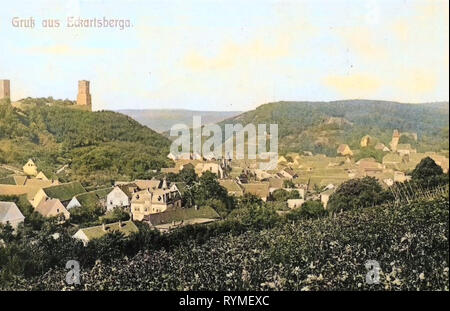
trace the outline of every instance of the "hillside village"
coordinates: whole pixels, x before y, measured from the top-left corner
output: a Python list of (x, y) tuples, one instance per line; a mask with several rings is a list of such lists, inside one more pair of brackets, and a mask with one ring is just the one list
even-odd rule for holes
[[(113, 231), (119, 231), (127, 235), (139, 230), (133, 222), (138, 221), (162, 232), (167, 232), (189, 224), (200, 224), (214, 222), (221, 218), (215, 209), (210, 207), (186, 206), (184, 198), (187, 186), (184, 182), (172, 182), (168, 181), (183, 171), (192, 171), (199, 177), (205, 174), (214, 174), (220, 184), (230, 196), (239, 198), (247, 194), (253, 195), (268, 203), (274, 201), (274, 194), (281, 190), (294, 194), (277, 206), (278, 213), (285, 213), (290, 210), (301, 208), (306, 201), (320, 201), (325, 211), (330, 197), (339, 185), (347, 180), (369, 176), (374, 177), (386, 188), (397, 182), (402, 183), (410, 179), (408, 173), (423, 159), (430, 156), (447, 174), (450, 160), (442, 154), (433, 152), (419, 153), (408, 144), (398, 144), (402, 134), (395, 129), (389, 147), (379, 142), (374, 144), (374, 139), (367, 135), (361, 138), (361, 150), (351, 150), (348, 145), (341, 145), (336, 149), (337, 157), (332, 157), (306, 152), (302, 154), (290, 153), (279, 157), (277, 171), (264, 171), (257, 168), (257, 163), (246, 160), (206, 159), (192, 153), (189, 160), (177, 159), (169, 155), (175, 163), (174, 167), (161, 169), (160, 178), (146, 180), (116, 181), (113, 186), (89, 191), (78, 182), (61, 183), (56, 179), (48, 179), (31, 158), (21, 170), (4, 164), (1, 168), (11, 173), (0, 179), (0, 197), (14, 196), (19, 197), (45, 218), (55, 217), (61, 223), (68, 222), (78, 229), (73, 236), (86, 244), (93, 239), (101, 237)], [(98, 217), (102, 224), (88, 227), (80, 227), (71, 221), (71, 213), (76, 209), (92, 207), (100, 207), (101, 213)], [(0, 222), (4, 224), (9, 223), (15, 228), (24, 221), (24, 217), (14, 202), (1, 202)], [(354, 159), (355, 154), (371, 147), (383, 153), (382, 161), (371, 158)], [(113, 215), (119, 210), (123, 213), (117, 222)]]

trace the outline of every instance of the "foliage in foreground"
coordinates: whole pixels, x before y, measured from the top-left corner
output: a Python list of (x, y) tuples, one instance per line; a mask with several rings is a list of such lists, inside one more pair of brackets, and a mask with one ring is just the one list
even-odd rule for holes
[[(74, 289), (97, 290), (344, 290), (449, 290), (449, 221), (449, 199), (448, 192), (432, 200), (422, 200), (398, 206), (388, 205), (355, 210), (342, 213), (333, 218), (325, 218), (286, 223), (267, 230), (250, 230), (238, 236), (227, 234), (212, 238), (200, 245), (193, 241), (169, 250), (163, 250), (142, 252), (130, 259), (124, 258), (108, 264), (98, 261), (92, 268), (82, 269), (82, 284)], [(41, 277), (27, 280), (16, 280), (14, 285), (7, 289), (58, 290), (71, 288), (64, 283), (66, 270), (60, 268), (49, 271)], [(365, 267), (366, 260), (377, 260), (381, 265), (380, 284), (368, 285), (365, 281), (367, 271)]]

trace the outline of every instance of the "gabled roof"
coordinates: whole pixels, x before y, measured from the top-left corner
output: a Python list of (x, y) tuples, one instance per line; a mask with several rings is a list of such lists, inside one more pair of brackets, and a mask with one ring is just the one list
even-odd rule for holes
[(233, 180), (228, 179), (226, 180), (219, 180), (219, 184), (223, 187), (229, 192), (243, 192), (242, 188), (239, 186), (237, 182)]
[(140, 188), (135, 184), (137, 183), (131, 183), (127, 184), (124, 184), (116, 186), (121, 189), (128, 197), (128, 198), (132, 199), (131, 198), (134, 192), (133, 189), (135, 189)]
[(202, 207), (198, 209), (192, 208), (183, 208), (174, 210), (170, 210), (159, 213), (151, 214), (145, 216), (144, 220), (150, 223), (151, 225), (156, 226), (173, 222), (174, 221), (179, 221), (197, 218), (201, 218), (216, 219), (221, 217), (218, 214), (213, 208), (209, 207)]
[(63, 214), (67, 212), (67, 211), (61, 201), (57, 199), (52, 199), (48, 200), (44, 200), (37, 206), (35, 210), (45, 217), (54, 216), (57, 214)]
[(28, 177), (26, 176), (17, 175), (15, 176), (14, 177), (14, 178), (16, 185), (25, 185), (25, 184), (27, 181)]
[(175, 185), (180, 192), (181, 196), (182, 195), (186, 192), (187, 188), (187, 187), (186, 183), (182, 182), (176, 182), (172, 184), (171, 183), (171, 187), (173, 185)]
[(342, 153), (340, 152), (344, 152), (347, 148), (350, 149), (348, 145), (346, 144), (343, 144), (339, 145), (339, 146), (337, 150), (337, 152)]
[(0, 184), (16, 185), (21, 186), (25, 185), (25, 184), (27, 180), (27, 176), (19, 175), (11, 175), (13, 176), (8, 176), (0, 179)]
[(283, 188), (284, 184), (284, 179), (278, 178), (269, 178), (268, 180), (270, 189), (271, 188)]
[(6, 223), (7, 221), (11, 221), (19, 219), (23, 219), (25, 218), (17, 206), (14, 202), (0, 202), (0, 223)]
[(48, 179), (42, 171), (38, 173), (35, 178), (38, 179), (44, 180), (48, 180)]
[(137, 226), (131, 221), (126, 221), (108, 224), (79, 229), (81, 231), (82, 231), (89, 240), (100, 238), (104, 236), (109, 233), (111, 233), (115, 231), (120, 232), (127, 236), (133, 233), (137, 233), (139, 230)]
[(375, 149), (380, 150), (384, 150), (382, 149), (387, 148), (383, 143), (379, 142), (375, 145)]
[(261, 198), (267, 198), (269, 195), (269, 183), (247, 183), (249, 184), (244, 184), (242, 185), (244, 189), (244, 193), (248, 193), (252, 194)]
[(0, 184), (5, 185), (17, 185), (14, 176), (6, 176), (8, 177), (0, 178)]
[(30, 158), (26, 164), (25, 163), (26, 166), (31, 165), (32, 166), (36, 166), (35, 162), (31, 159)]
[(160, 187), (163, 181), (155, 179), (150, 179), (152, 180), (135, 180), (134, 182), (140, 190), (147, 189), (156, 189)]
[(289, 168), (285, 168), (284, 171), (285, 172), (292, 176), (298, 175), (297, 174), (293, 169)]
[(94, 205), (100, 200), (106, 198), (106, 197), (111, 190), (111, 188), (103, 188), (105, 189), (101, 189), (76, 195), (75, 197), (81, 205), (82, 206), (90, 206)]
[(82, 183), (76, 182), (70, 182), (72, 183), (67, 183), (54, 186), (52, 186), (42, 189), (49, 198), (58, 199), (63, 202), (65, 201), (69, 201), (75, 196), (82, 193), (85, 193), (86, 191), (81, 184)]

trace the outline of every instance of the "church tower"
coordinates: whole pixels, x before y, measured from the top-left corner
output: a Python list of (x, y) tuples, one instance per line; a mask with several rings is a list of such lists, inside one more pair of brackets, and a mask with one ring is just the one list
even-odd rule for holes
[(0, 99), (9, 98), (10, 98), (10, 80), (0, 80)]
[(86, 106), (90, 111), (92, 108), (91, 98), (90, 89), (90, 82), (85, 80), (82, 80), (78, 82), (78, 86), (77, 105), (80, 106)]

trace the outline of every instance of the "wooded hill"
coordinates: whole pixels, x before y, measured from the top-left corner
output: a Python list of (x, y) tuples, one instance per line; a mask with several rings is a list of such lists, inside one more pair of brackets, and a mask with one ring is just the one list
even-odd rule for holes
[(170, 141), (166, 138), (152, 130), (140, 124), (131, 118), (122, 114), (108, 111), (90, 112), (73, 109), (67, 106), (35, 103), (29, 98), (27, 103), (21, 105), (21, 109), (15, 108), (6, 100), (0, 101), (0, 163), (12, 164), (21, 168), (29, 158), (33, 158), (40, 169), (49, 177), (55, 176), (58, 168), (68, 165), (68, 169), (61, 171), (57, 177), (63, 180), (78, 180), (88, 185), (109, 184), (113, 180), (140, 178), (147, 178), (151, 170), (170, 165), (170, 161), (166, 157), (169, 152)]
[(280, 102), (264, 104), (253, 110), (223, 121), (220, 125), (240, 123), (244, 126), (249, 123), (256, 125), (274, 123), (278, 124), (279, 138), (279, 149), (280, 153), (310, 151), (314, 153), (322, 153), (332, 156), (336, 155), (336, 150), (339, 144), (346, 143), (352, 148), (359, 149), (362, 136), (369, 135), (388, 146), (394, 129), (404, 132), (417, 133), (418, 141), (413, 143), (418, 152), (449, 150), (449, 102), (422, 104), (406, 104), (394, 102), (366, 100), (346, 100), (344, 101), (322, 102)]

